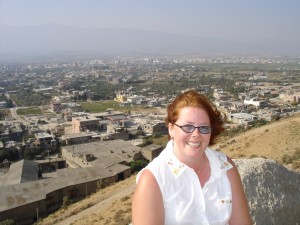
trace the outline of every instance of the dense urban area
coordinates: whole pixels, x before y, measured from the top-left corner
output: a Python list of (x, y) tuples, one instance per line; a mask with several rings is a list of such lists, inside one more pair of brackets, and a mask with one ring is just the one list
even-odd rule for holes
[[(209, 97), (212, 101), (227, 117), (227, 129), (223, 135), (231, 136), (235, 133), (271, 122), (300, 112), (300, 57), (241, 57), (149, 57), (145, 58), (119, 57), (112, 59), (95, 59), (64, 62), (4, 64), (0, 65), (0, 187), (1, 194), (0, 220), (11, 219), (23, 224), (31, 224), (39, 218), (45, 216), (71, 201), (77, 201), (103, 187), (128, 177), (135, 171), (144, 166), (161, 152), (167, 140), (167, 129), (164, 123), (166, 107), (177, 94), (189, 89), (195, 89)], [(14, 185), (13, 192), (10, 185)]]

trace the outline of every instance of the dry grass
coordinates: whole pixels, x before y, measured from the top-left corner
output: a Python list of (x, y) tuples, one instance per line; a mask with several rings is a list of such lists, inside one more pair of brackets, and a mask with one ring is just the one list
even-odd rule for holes
[(77, 225), (82, 224), (88, 224), (111, 225), (115, 224), (122, 225), (129, 224), (131, 217), (131, 196), (133, 192), (135, 183), (135, 174), (129, 178), (125, 180), (100, 190), (94, 194), (91, 195), (87, 198), (71, 205), (66, 209), (62, 209), (50, 215), (38, 223), (40, 225), (47, 225), (60, 224), (64, 225), (69, 224)]
[[(300, 138), (300, 114), (295, 116), (275, 122), (274, 123), (250, 130), (238, 136), (225, 141), (218, 145), (214, 146), (233, 158), (245, 158), (262, 157), (276, 160), (280, 162), (283, 155), (291, 155), (299, 148)], [(131, 204), (132, 192), (115, 200), (111, 200), (105, 205), (103, 200), (122, 192), (129, 186), (133, 185), (135, 176), (132, 176), (131, 178), (99, 191), (85, 200), (75, 203), (65, 210), (61, 210), (50, 216), (39, 224), (47, 225), (54, 224), (60, 224), (64, 225), (68, 224), (77, 225), (86, 225), (90, 224), (105, 225), (129, 225), (131, 218)]]
[(300, 114), (287, 118), (261, 127), (250, 130), (238, 136), (225, 141), (221, 144), (214, 146), (218, 149), (225, 153), (229, 156), (233, 158), (245, 158), (262, 157), (275, 160), (281, 162), (282, 158), (284, 154), (290, 155), (294, 154), (296, 150), (300, 147)]

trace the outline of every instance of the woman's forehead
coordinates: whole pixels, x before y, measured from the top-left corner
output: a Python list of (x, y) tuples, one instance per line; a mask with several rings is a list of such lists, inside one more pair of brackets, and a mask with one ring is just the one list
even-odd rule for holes
[(184, 119), (186, 120), (193, 119), (193, 120), (198, 118), (199, 119), (209, 119), (207, 112), (203, 109), (198, 107), (185, 107), (180, 110), (178, 115), (178, 119)]

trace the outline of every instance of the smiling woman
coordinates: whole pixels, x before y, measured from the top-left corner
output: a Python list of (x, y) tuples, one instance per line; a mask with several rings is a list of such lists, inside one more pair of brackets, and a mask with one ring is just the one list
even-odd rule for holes
[(132, 209), (132, 218), (133, 224), (174, 225), (199, 224), (221, 225), (232, 224), (241, 224), (248, 225), (252, 224), (246, 199), (240, 177), (236, 167), (232, 160), (222, 153), (209, 148), (216, 140), (217, 136), (224, 130), (223, 126), (225, 118), (209, 100), (203, 95), (193, 90), (190, 90), (178, 96), (167, 108), (166, 126), (168, 127), (170, 140), (161, 154), (151, 162), (137, 176), (137, 186), (133, 196)]

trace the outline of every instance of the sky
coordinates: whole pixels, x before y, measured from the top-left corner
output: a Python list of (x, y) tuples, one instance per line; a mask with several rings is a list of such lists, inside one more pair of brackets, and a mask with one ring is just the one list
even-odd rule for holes
[(26, 26), (50, 24), (65, 25), (84, 28), (87, 27), (112, 28), (132, 28), (205, 37), (223, 38), (230, 40), (254, 40), (287, 41), (299, 43), (300, 35), (300, 0), (147, 0), (31, 0), (0, 0), (0, 24), (5, 25)]

